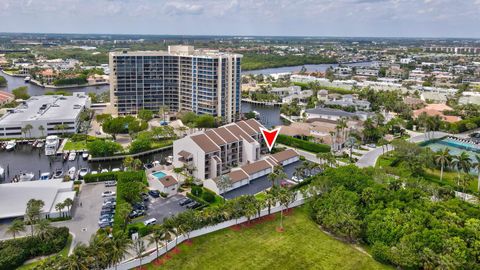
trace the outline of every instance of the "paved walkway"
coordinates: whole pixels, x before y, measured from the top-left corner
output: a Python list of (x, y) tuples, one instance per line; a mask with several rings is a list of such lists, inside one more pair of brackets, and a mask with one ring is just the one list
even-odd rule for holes
[[(301, 155), (305, 157), (305, 159), (311, 162), (318, 163), (316, 164), (321, 164), (325, 163), (324, 161), (316, 156), (316, 154), (300, 149), (285, 145), (281, 144), (277, 144), (281, 147), (285, 147), (290, 149), (294, 149), (296, 151)], [(343, 166), (347, 164), (344, 162), (337, 160), (338, 165)]]
[[(378, 147), (370, 151), (364, 155), (357, 161), (356, 165), (359, 167), (366, 167), (375, 166), (377, 160), (379, 156), (383, 154), (384, 152), (393, 150), (393, 145), (388, 145), (385, 147)], [(446, 133), (438, 131), (433, 133), (429, 133), (428, 137), (423, 133), (412, 133), (413, 136), (408, 140), (414, 143), (418, 143), (429, 140), (443, 137), (451, 134)]]

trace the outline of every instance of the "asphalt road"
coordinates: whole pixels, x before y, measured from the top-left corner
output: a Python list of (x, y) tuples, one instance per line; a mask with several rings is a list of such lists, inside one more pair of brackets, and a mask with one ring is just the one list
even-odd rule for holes
[(185, 197), (182, 195), (178, 194), (171, 197), (165, 198), (159, 197), (161, 198), (154, 198), (150, 197), (150, 202), (149, 200), (148, 206), (147, 215), (141, 218), (134, 220), (136, 221), (140, 221), (142, 222), (148, 219), (153, 218), (157, 219), (157, 224), (161, 224), (165, 218), (169, 217), (181, 212), (185, 211), (186, 209), (185, 207), (178, 205), (178, 201)]

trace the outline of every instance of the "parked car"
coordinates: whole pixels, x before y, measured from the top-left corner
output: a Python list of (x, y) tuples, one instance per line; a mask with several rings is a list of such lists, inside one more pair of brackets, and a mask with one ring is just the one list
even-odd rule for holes
[(147, 193), (141, 193), (141, 194), (143, 201), (147, 202), (148, 200), (149, 202), (149, 197)]
[(114, 201), (106, 201), (101, 205), (104, 206), (114, 207), (116, 206), (116, 202)]
[(105, 191), (102, 193), (102, 197), (107, 197), (114, 196), (116, 195), (115, 191)]
[(116, 198), (114, 197), (107, 197), (109, 198), (106, 198), (105, 197), (104, 202), (110, 201), (111, 202), (116, 202)]
[(136, 210), (147, 210), (148, 208), (146, 204), (140, 203), (137, 203), (133, 204), (133, 209)]
[(111, 187), (116, 186), (116, 181), (107, 181), (103, 183), (105, 184), (105, 187)]
[(152, 219), (149, 219), (145, 221), (144, 220), (144, 225), (146, 226), (156, 224), (157, 220), (154, 218), (150, 218)]
[(109, 224), (113, 223), (114, 219), (113, 221), (113, 218), (100, 218), (98, 224), (99, 222), (99, 225), (103, 223), (111, 223)]
[(107, 209), (103, 210), (103, 208), (100, 213), (102, 215), (111, 215), (115, 214), (115, 209)]
[(184, 206), (192, 202), (193, 202), (193, 200), (187, 197), (184, 198), (179, 201), (179, 205), (182, 206)]
[(149, 195), (155, 198), (158, 198), (160, 196), (160, 192), (157, 190), (150, 190), (148, 193)]
[(103, 229), (104, 228), (113, 226), (112, 225), (112, 223), (106, 222), (101, 222), (103, 223), (99, 223), (99, 227)]
[(190, 209), (194, 209), (199, 207), (200, 205), (201, 207), (201, 204), (195, 201), (192, 202), (186, 205), (186, 208)]
[(109, 219), (113, 218), (113, 215), (111, 214), (103, 214), (105, 215), (101, 215), (99, 218), (99, 220), (104, 219)]
[(149, 163), (147, 163), (143, 165), (146, 170), (151, 169), (154, 167), (153, 164)]
[(146, 214), (147, 213), (143, 210), (134, 210), (129, 214), (129, 218), (132, 218), (130, 219), (142, 216)]

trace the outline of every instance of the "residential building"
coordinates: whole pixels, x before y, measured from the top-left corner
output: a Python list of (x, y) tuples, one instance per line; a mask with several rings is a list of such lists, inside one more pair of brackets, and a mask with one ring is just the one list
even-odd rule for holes
[(369, 110), (370, 108), (370, 102), (366, 100), (361, 100), (356, 98), (352, 95), (344, 95), (339, 99), (335, 99), (326, 101), (325, 104), (328, 105), (337, 105), (343, 107), (355, 107), (355, 110)]
[(241, 61), (242, 55), (209, 50), (194, 50), (193, 46), (169, 46), (168, 51), (143, 51), (130, 52), (126, 51), (110, 53), (110, 85), (111, 101), (119, 115), (135, 114), (142, 108), (151, 110), (155, 112), (159, 110), (160, 106), (166, 105), (173, 111), (190, 111), (200, 114), (208, 114), (221, 117), (227, 123), (233, 122), (239, 119), (241, 110)]
[(355, 113), (348, 112), (341, 110), (322, 107), (316, 107), (318, 108), (311, 109), (307, 109), (305, 112), (307, 119), (317, 118), (336, 121), (342, 118), (353, 119), (357, 119), (363, 121), (367, 119), (372, 116), (372, 113), (360, 111), (354, 112)]
[(218, 183), (221, 179), (221, 176), (211, 179), (206, 179), (203, 183), (204, 187), (208, 188), (218, 194), (221, 194), (249, 184), (253, 181), (262, 177), (264, 177), (271, 174), (275, 165), (286, 166), (299, 161), (300, 157), (296, 151), (292, 149), (288, 149), (268, 156), (263, 159), (244, 165), (239, 168), (232, 169), (226, 176), (229, 180), (230, 185), (224, 190), (220, 190)]
[(309, 99), (313, 94), (313, 91), (311, 90), (304, 90), (297, 93), (294, 93), (288, 96), (282, 98), (282, 103), (291, 103), (295, 100), (298, 100), (298, 103), (301, 104), (307, 104)]
[[(35, 96), (23, 102), (17, 107), (12, 109), (8, 109), (6, 114), (0, 118), (0, 138), (15, 138), (28, 137), (35, 138), (68, 133), (76, 133), (80, 127), (80, 116), (81, 112), (90, 107), (90, 99), (84, 92), (76, 92), (71, 96), (59, 96), (55, 95)], [(31, 129), (24, 130), (29, 124)]]
[(413, 118), (415, 118), (419, 117), (422, 113), (426, 113), (429, 116), (438, 116), (444, 121), (451, 123), (457, 122), (461, 120), (461, 117), (457, 116), (447, 115), (444, 114), (445, 111), (450, 111), (454, 109), (448, 106), (449, 105), (441, 104), (427, 104), (424, 108), (416, 110), (413, 111)]
[(8, 92), (2, 91), (0, 91), (0, 106), (2, 106), (13, 101), (14, 101), (15, 98), (14, 95)]
[(219, 176), (229, 172), (232, 168), (256, 161), (260, 159), (262, 153), (266, 153), (267, 149), (260, 129), (264, 127), (254, 119), (249, 120), (233, 123), (217, 128), (199, 132), (175, 141), (173, 145), (173, 165), (176, 167), (186, 167), (189, 172), (196, 178), (202, 180), (219, 177)]

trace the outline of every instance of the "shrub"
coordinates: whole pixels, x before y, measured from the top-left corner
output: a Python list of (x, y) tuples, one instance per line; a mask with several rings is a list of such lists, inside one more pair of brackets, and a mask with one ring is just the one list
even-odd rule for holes
[(94, 174), (90, 174), (90, 173), (84, 176), (84, 179), (85, 183), (99, 182), (115, 180), (117, 179), (117, 172), (106, 172), (104, 173)]
[(213, 203), (215, 200), (215, 195), (210, 192), (205, 190), (202, 195), (202, 199), (209, 203)]
[(56, 228), (57, 227), (52, 227), (53, 232), (49, 238), (41, 239), (37, 236), (29, 236), (21, 238), (13, 239), (0, 242), (0, 269), (15, 269), (21, 265), (27, 260), (39, 256), (44, 256), (59, 252), (64, 248), (67, 243), (69, 235), (68, 228), (64, 227)]
[(299, 148), (307, 151), (315, 153), (326, 152), (330, 152), (330, 146), (325, 144), (321, 144), (299, 139), (289, 136), (281, 134), (279, 134), (277, 138), (277, 140), (279, 143), (287, 145), (295, 148)]
[(191, 192), (194, 196), (199, 197), (202, 195), (202, 188), (198, 186), (192, 186)]
[(75, 180), (74, 183), (74, 185), (79, 185), (83, 182), (80, 180)]
[(160, 192), (160, 196), (164, 198), (165, 198), (169, 195), (168, 194), (164, 192)]

